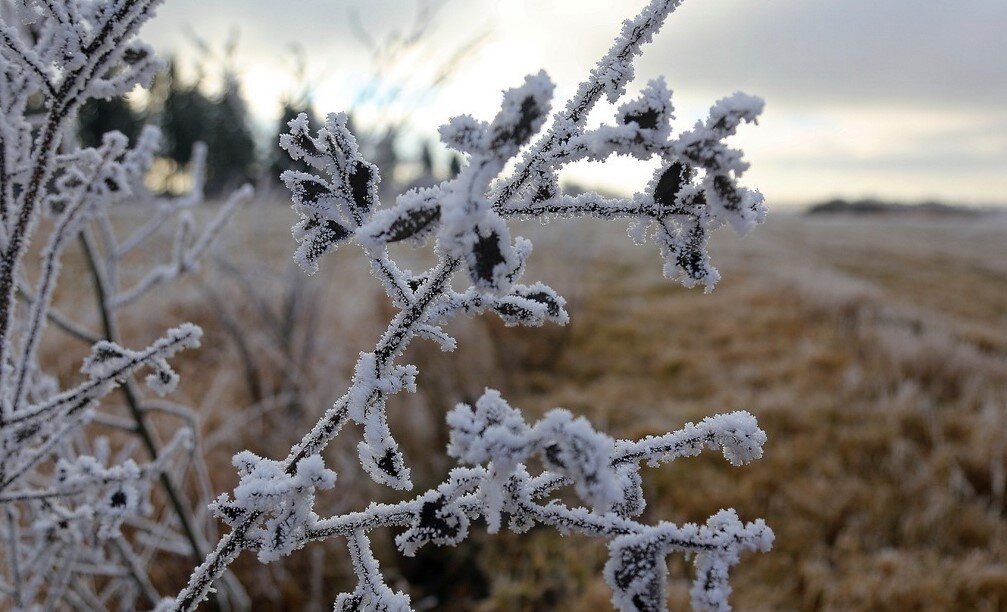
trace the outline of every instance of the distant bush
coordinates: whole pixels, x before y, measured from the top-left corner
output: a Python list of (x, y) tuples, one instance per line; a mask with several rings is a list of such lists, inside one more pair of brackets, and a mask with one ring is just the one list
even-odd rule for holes
[(981, 214), (981, 210), (961, 205), (956, 205), (937, 202), (925, 202), (914, 204), (895, 203), (872, 199), (849, 201), (841, 199), (833, 199), (809, 207), (807, 213), (812, 215), (829, 214), (849, 214), (854, 215), (877, 214), (916, 214), (942, 216), (969, 216)]

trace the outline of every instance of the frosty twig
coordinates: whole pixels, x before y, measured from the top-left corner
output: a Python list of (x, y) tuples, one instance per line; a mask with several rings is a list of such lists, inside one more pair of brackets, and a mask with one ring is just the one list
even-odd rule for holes
[[(449, 545), (464, 540), (472, 520), (484, 518), (491, 533), (504, 527), (521, 532), (538, 523), (610, 540), (606, 574), (618, 609), (664, 610), (665, 555), (675, 551), (697, 554), (692, 604), (698, 609), (727, 609), (727, 572), (744, 550), (768, 550), (773, 534), (761, 521), (743, 524), (731, 510), (717, 513), (704, 525), (643, 525), (632, 520), (644, 508), (638, 464), (697, 454), (704, 446), (720, 446), (731, 463), (742, 464), (761, 456), (765, 435), (747, 412), (716, 416), (668, 435), (636, 441), (615, 441), (562, 409), (531, 426), (494, 391), (488, 390), (474, 407), (460, 406), (449, 414), (452, 456), (475, 467), (457, 467), (440, 486), (401, 504), (373, 505), (362, 511), (320, 520), (312, 510), (316, 490), (337, 487), (336, 474), (324, 466), (320, 453), (348, 419), (364, 428), (357, 455), (371, 479), (397, 489), (412, 489), (411, 473), (388, 425), (384, 406), (389, 395), (416, 390), (418, 367), (395, 363), (414, 336), (430, 338), (449, 351), (457, 344), (441, 326), (458, 314), (494, 313), (510, 325), (565, 324), (568, 319), (563, 298), (543, 283), (520, 284), (532, 242), (510, 234), (509, 217), (590, 216), (633, 219), (638, 237), (653, 240), (664, 258), (664, 274), (689, 286), (702, 284), (711, 290), (719, 276), (706, 251), (710, 232), (726, 223), (742, 234), (764, 218), (762, 196), (737, 184), (747, 165), (723, 141), (743, 122), (753, 122), (763, 108), (759, 99), (736, 93), (714, 104), (708, 119), (676, 138), (671, 137), (672, 105), (668, 88), (660, 78), (618, 108), (614, 123), (587, 130), (586, 118), (603, 94), (612, 102), (622, 99), (634, 75), (632, 61), (680, 1), (652, 0), (635, 19), (627, 21), (614, 45), (538, 140), (528, 145), (547, 122), (554, 85), (544, 72), (529, 76), (521, 85), (504, 93), (500, 112), (489, 122), (461, 115), (440, 128), (441, 140), (468, 159), (457, 176), (435, 187), (406, 192), (385, 208), (378, 200), (379, 169), (362, 157), (344, 114), (332, 114), (313, 134), (305, 114), (291, 121), (280, 146), (318, 173), (288, 171), (282, 174), (300, 219), (292, 230), (298, 245), (293, 259), (310, 275), (318, 269), (320, 260), (344, 242), (357, 241), (398, 312), (371, 352), (361, 353), (349, 388), (281, 462), (242, 453), (234, 457), (242, 480), (231, 496), (221, 495), (213, 509), (232, 528), (190, 578), (188, 586), (165, 608), (192, 610), (225, 568), (243, 549), (255, 549), (263, 563), (287, 554), (311, 540), (337, 536), (346, 538), (359, 585), (336, 600), (337, 610), (405, 610), (409, 597), (384, 585), (366, 533), (378, 527), (409, 527), (395, 541), (405, 555), (426, 544)], [(662, 160), (662, 166), (646, 189), (627, 199), (607, 199), (593, 193), (572, 197), (561, 192), (557, 175), (565, 165), (580, 160), (604, 161), (615, 153)], [(406, 240), (419, 245), (434, 240), (439, 263), (419, 275), (402, 269), (392, 260), (386, 245)], [(561, 486), (572, 486), (589, 508), (570, 508), (556, 501), (538, 502)], [(514, 173), (501, 176), (506, 164), (525, 149)], [(456, 291), (453, 282), (457, 272), (464, 272), (468, 287)], [(538, 460), (546, 470), (533, 477), (526, 464)]]
[[(201, 235), (193, 239), (191, 209), (202, 201), (200, 170), (196, 167), (194, 192), (180, 198), (154, 197), (143, 184), (160, 142), (159, 130), (147, 127), (131, 144), (120, 132), (105, 133), (96, 147), (82, 147), (74, 138), (78, 110), (89, 100), (122, 96), (163, 68), (150, 47), (135, 38), (140, 26), (152, 17), (159, 0), (32, 0), (0, 4), (0, 358), (0, 500), (8, 525), (0, 535), (5, 578), (17, 587), (0, 591), (0, 606), (56, 608), (73, 603), (131, 608), (158, 600), (145, 567), (155, 546), (124, 534), (121, 525), (149, 529), (142, 519), (153, 510), (147, 493), (162, 486), (174, 511), (150, 523), (189, 547), (189, 555), (201, 557), (201, 535), (173, 480), (197, 433), (189, 422), (163, 445), (145, 421), (140, 388), (131, 377), (146, 369), (146, 385), (157, 394), (171, 392), (179, 378), (167, 361), (178, 351), (197, 347), (203, 332), (191, 324), (176, 325), (143, 349), (127, 349), (117, 330), (116, 312), (157, 286), (194, 268), (249, 191), (240, 189)], [(172, 262), (157, 267), (129, 290), (122, 290), (119, 267), (128, 252), (157, 233), (134, 234), (121, 251), (110, 216), (127, 204), (158, 210), (156, 230), (167, 224), (178, 224)], [(80, 323), (80, 308), (55, 310), (52, 303), (60, 278), (62, 258), (76, 241), (83, 246), (96, 296), (103, 333), (93, 333)], [(65, 388), (39, 363), (38, 350), (50, 322), (93, 347), (82, 368), (83, 381)], [(110, 423), (141, 441), (149, 456), (135, 459), (113, 449), (108, 438), (81, 435), (81, 429), (90, 422)], [(122, 389), (131, 410), (129, 420), (98, 413), (102, 401), (116, 388)], [(40, 233), (43, 243), (34, 280), (27, 247)], [(99, 590), (92, 576), (103, 576)]]

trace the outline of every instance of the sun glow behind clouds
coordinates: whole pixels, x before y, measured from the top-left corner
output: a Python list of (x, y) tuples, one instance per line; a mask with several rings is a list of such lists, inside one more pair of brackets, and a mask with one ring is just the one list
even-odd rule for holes
[[(992, 101), (1007, 94), (1007, 41), (990, 24), (1007, 22), (1007, 4), (1000, 0), (972, 0), (968, 3), (921, 7), (909, 0), (889, 0), (884, 7), (868, 1), (778, 0), (771, 5), (733, 0), (686, 2), (641, 60), (641, 77), (666, 74), (675, 92), (679, 128), (698, 120), (716, 99), (739, 89), (765, 97), (768, 108), (759, 126), (745, 126), (737, 140), (753, 165), (746, 183), (760, 187), (772, 202), (794, 203), (834, 196), (876, 196), (899, 199), (942, 198), (957, 202), (999, 203), (1007, 192), (1007, 123)], [(242, 30), (237, 59), (249, 108), (262, 126), (274, 123), (281, 98), (298, 90), (288, 46), (296, 41), (308, 56), (308, 80), (315, 109), (321, 113), (354, 107), (363, 126), (403, 121), (424, 137), (434, 137), (436, 127), (454, 115), (466, 113), (487, 117), (495, 113), (501, 91), (544, 67), (557, 83), (557, 99), (567, 97), (595, 60), (604, 53), (620, 22), (644, 2), (613, 3), (602, 0), (449, 0), (422, 48), (395, 73), (380, 80), (374, 95), (373, 64), (350, 26), (350, 9), (359, 9), (364, 28), (376, 38), (408, 27), (416, 11), (414, 0), (329, 1), (315, 0), (281, 3), (270, 0), (169, 0), (147, 34), (159, 48), (192, 57), (192, 47), (181, 33), (186, 23), (209, 40), (222, 40), (233, 26)], [(636, 190), (650, 178), (650, 166), (622, 160), (616, 163), (570, 170), (569, 179), (622, 192)], [(491, 36), (459, 63), (450, 78), (432, 93), (425, 86), (450, 54), (486, 30)], [(371, 98), (361, 105), (361, 92), (371, 92)], [(388, 105), (374, 102), (394, 96)]]

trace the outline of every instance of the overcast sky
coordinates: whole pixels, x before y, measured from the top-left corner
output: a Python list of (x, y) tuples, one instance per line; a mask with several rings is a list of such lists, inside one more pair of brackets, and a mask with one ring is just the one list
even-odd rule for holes
[[(973, 203), (1007, 204), (1007, 0), (686, 0), (641, 58), (640, 77), (666, 76), (675, 96), (679, 126), (687, 126), (702, 116), (711, 102), (738, 89), (766, 99), (766, 114), (758, 126), (748, 126), (738, 138), (753, 166), (745, 182), (783, 205), (836, 196), (876, 196), (906, 200), (934, 198)], [(467, 112), (486, 119), (493, 115), (502, 89), (519, 83), (525, 74), (545, 68), (557, 83), (557, 96), (568, 96), (610, 44), (623, 20), (643, 6), (645, 0), (449, 0), (420, 49), (400, 65), (399, 73), (386, 80), (379, 97), (400, 86), (402, 102), (388, 106), (366, 103), (359, 112), (362, 121), (379, 121), (374, 107), (383, 106), (388, 117), (401, 116), (408, 108), (411, 126), (428, 134), (453, 115)], [(375, 68), (352, 25), (351, 14), (358, 10), (363, 27), (377, 41), (410, 26), (416, 15), (417, 0), (168, 0), (144, 34), (158, 49), (187, 57), (195, 49), (184, 33), (188, 29), (218, 44), (236, 27), (240, 32), (236, 61), (252, 111), (262, 124), (277, 117), (279, 97), (296, 91), (290, 43), (304, 47), (314, 106), (322, 113), (358, 106)], [(651, 169), (633, 161), (572, 170), (571, 179), (630, 190), (645, 184)], [(488, 35), (433, 94), (427, 87), (446, 58), (482, 33)]]

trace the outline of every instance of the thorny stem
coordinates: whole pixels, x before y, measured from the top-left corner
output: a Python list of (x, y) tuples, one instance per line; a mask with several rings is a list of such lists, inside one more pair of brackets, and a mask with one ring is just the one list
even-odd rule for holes
[(156, 590), (151, 583), (149, 577), (137, 558), (135, 554), (121, 535), (114, 537), (112, 542), (122, 558), (131, 577), (145, 596), (151, 603), (156, 604), (159, 598)]
[(17, 532), (18, 530), (17, 520), (13, 509), (9, 506), (5, 509), (7, 521), (9, 549), (8, 556), (10, 560), (11, 566), (13, 597), (15, 605), (20, 609), (24, 605), (22, 591), (22, 580), (20, 568), (20, 554), (18, 544), (19, 537)]
[[(391, 360), (404, 349), (413, 335), (416, 326), (422, 319), (427, 310), (441, 293), (448, 280), (461, 263), (456, 259), (444, 259), (433, 271), (425, 283), (419, 288), (412, 302), (393, 319), (377, 344), (375, 352), (379, 368), (383, 369), (390, 364)], [(343, 395), (311, 431), (293, 448), (284, 465), (286, 473), (294, 475), (297, 463), (306, 457), (317, 454), (334, 438), (345, 419), (348, 402), (348, 395)], [(376, 393), (371, 399), (371, 403), (378, 400), (380, 396)]]
[(9, 195), (7, 169), (6, 142), (3, 138), (0, 138), (0, 223), (6, 226), (8, 216), (9, 200)]
[[(107, 306), (108, 293), (107, 282), (98, 263), (94, 245), (85, 229), (78, 235), (90, 270), (93, 277), (97, 305), (100, 315), (105, 339), (115, 343), (119, 343), (117, 322), (114, 315)], [(161, 471), (159, 479), (190, 546), (192, 556), (198, 564), (203, 558), (204, 552), (198, 535), (187, 510), (187, 505), (182, 502), (181, 495), (166, 471)], [(151, 459), (156, 460), (160, 454), (152, 433), (146, 423), (145, 416), (131, 379), (127, 378), (120, 387), (121, 392), (135, 424), (135, 432), (141, 440)], [(210, 604), (215, 608), (220, 608), (215, 599)]]
[[(85, 213), (87, 208), (86, 193), (81, 193), (75, 202), (70, 205), (53, 230), (51, 240), (43, 254), (43, 263), (35, 301), (30, 310), (28, 330), (24, 334), (22, 353), (19, 359), (19, 367), (13, 398), (15, 411), (20, 407), (27, 393), (27, 384), (32, 358), (41, 339), (41, 332), (45, 312), (48, 307), (51, 294), (60, 270), (59, 263), (65, 244), (73, 235), (73, 229), (80, 217)], [(103, 172), (112, 159), (112, 153), (107, 153), (101, 163), (93, 172), (94, 178)]]
[[(33, 215), (40, 186), (47, 178), (49, 165), (55, 150), (53, 141), (61, 123), (55, 119), (55, 105), (50, 113), (41, 140), (40, 154), (35, 166), (15, 227), (8, 237), (8, 243), (0, 261), (0, 368), (7, 358), (6, 352), (7, 338), (15, 304), (13, 279), (17, 262), (21, 259), (25, 245), (25, 236), (30, 220)], [(4, 425), (5, 415), (0, 410), (0, 426)]]
[[(101, 340), (87, 330), (82, 328), (58, 311), (50, 307), (45, 314), (47, 320), (68, 335), (90, 346)], [(19, 281), (18, 293), (24, 301), (30, 305), (34, 303), (36, 296), (26, 287), (22, 285), (23, 281)]]
[(196, 284), (197, 288), (211, 304), (218, 319), (236, 346), (243, 365), (245, 381), (249, 394), (254, 404), (259, 404), (264, 400), (265, 396), (259, 374), (252, 356), (252, 349), (247, 342), (238, 322), (231, 315), (221, 298), (211, 285), (196, 275)]
[[(141, 0), (126, 0), (115, 14), (111, 15), (84, 51), (91, 60), (65, 77), (59, 90), (55, 92), (47, 79), (42, 79), (52, 97), (41, 136), (36, 142), (35, 157), (29, 182), (25, 190), (15, 226), (9, 233), (6, 248), (0, 256), (0, 378), (4, 370), (1, 365), (7, 360), (6, 347), (15, 305), (14, 294), (15, 287), (14, 276), (27, 244), (27, 235), (46, 182), (52, 173), (51, 163), (57, 147), (56, 142), (65, 122), (75, 108), (84, 101), (77, 95), (97, 74), (98, 69), (104, 67), (105, 61), (116, 48), (116, 44), (132, 33), (150, 6), (149, 0), (143, 6)], [(94, 55), (108, 40), (115, 25), (136, 6), (144, 7), (131, 21), (123, 24), (120, 35), (107, 50), (95, 59)], [(4, 425), (6, 416), (0, 409), (0, 426)]]

